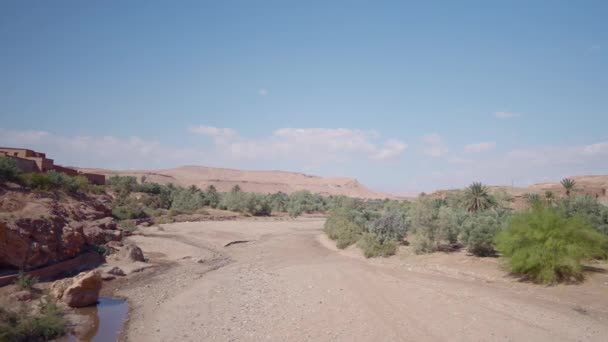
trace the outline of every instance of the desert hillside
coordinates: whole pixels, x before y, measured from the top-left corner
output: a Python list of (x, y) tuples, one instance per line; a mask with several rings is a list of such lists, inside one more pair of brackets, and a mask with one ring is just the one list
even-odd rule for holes
[(202, 189), (212, 184), (221, 192), (229, 191), (233, 186), (238, 185), (245, 191), (261, 193), (272, 193), (279, 192), (290, 193), (300, 190), (306, 190), (323, 195), (339, 195), (367, 199), (376, 199), (391, 198), (391, 195), (374, 192), (359, 183), (356, 179), (343, 177), (322, 177), (293, 172), (277, 171), (253, 171), (195, 166), (185, 166), (171, 169), (157, 170), (124, 170), (88, 169), (79, 169), (83, 171), (100, 173), (109, 176), (117, 175), (126, 176), (134, 176), (138, 178), (145, 176), (148, 181), (164, 184), (172, 183), (177, 185), (186, 186), (195, 185)]

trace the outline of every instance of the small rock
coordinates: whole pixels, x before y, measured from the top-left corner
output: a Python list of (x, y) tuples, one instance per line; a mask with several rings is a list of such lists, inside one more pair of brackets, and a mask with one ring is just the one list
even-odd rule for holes
[(113, 275), (105, 273), (106, 274), (102, 274), (102, 277), (101, 275), (103, 281), (107, 281), (114, 280), (116, 277)]
[(145, 262), (145, 260), (144, 255), (142, 251), (137, 245), (133, 244), (126, 244), (117, 254), (117, 258), (121, 260), (129, 261), (134, 262), (136, 261)]
[(124, 271), (121, 268), (117, 267), (113, 267), (113, 268), (107, 271), (107, 273), (112, 275), (119, 276), (124, 276), (126, 275)]

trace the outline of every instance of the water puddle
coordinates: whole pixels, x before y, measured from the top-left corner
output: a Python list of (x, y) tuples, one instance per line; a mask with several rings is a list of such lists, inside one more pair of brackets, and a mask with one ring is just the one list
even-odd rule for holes
[(83, 317), (83, 321), (87, 322), (79, 331), (77, 334), (70, 335), (61, 341), (68, 342), (100, 342), (117, 341), (119, 335), (128, 315), (128, 305), (127, 300), (101, 297), (97, 305), (76, 310), (76, 314)]

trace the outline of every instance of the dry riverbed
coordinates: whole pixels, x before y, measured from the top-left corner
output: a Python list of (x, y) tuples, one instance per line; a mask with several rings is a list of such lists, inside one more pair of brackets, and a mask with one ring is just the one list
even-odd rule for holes
[(365, 260), (354, 246), (341, 252), (322, 235), (323, 218), (305, 218), (297, 220), (247, 219), (233, 221), (177, 223), (141, 229), (140, 234), (128, 238), (139, 245), (150, 260), (158, 266), (110, 283), (106, 291), (129, 299), (130, 315), (122, 335), (124, 341), (441, 341), (489, 341), (493, 340), (532, 341), (604, 341), (608, 335), (608, 277), (606, 264), (597, 264), (584, 284), (547, 287), (523, 283), (509, 276), (500, 268), (498, 259), (470, 257), (462, 252), (415, 256), (404, 246), (397, 256), (386, 259)]

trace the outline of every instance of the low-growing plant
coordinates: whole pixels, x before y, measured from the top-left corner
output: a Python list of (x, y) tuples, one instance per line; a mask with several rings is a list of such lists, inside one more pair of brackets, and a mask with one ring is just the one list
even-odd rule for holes
[(357, 246), (362, 249), (363, 253), (366, 258), (377, 257), (387, 257), (395, 254), (397, 249), (397, 242), (394, 240), (388, 240), (380, 238), (376, 235), (372, 233), (364, 233), (358, 241)]
[(314, 194), (308, 191), (298, 191), (293, 193), (289, 197), (289, 201), (287, 205), (287, 211), (291, 217), (295, 217), (299, 216), (304, 213), (308, 213), (321, 212), (325, 210), (325, 203), (322, 195)]
[(356, 214), (350, 213), (348, 209), (344, 208), (338, 208), (332, 210), (324, 225), (324, 230), (330, 239), (335, 240), (338, 248), (343, 249), (357, 242), (365, 230), (363, 226), (357, 223), (353, 218)]
[(123, 220), (119, 222), (119, 225), (121, 229), (129, 232), (134, 232), (137, 228), (136, 224), (134, 220)]
[(21, 171), (16, 162), (12, 159), (4, 156), (0, 156), (0, 183), (10, 181), (16, 181), (21, 173)]
[(146, 218), (147, 216), (146, 212), (140, 207), (134, 203), (130, 202), (124, 203), (119, 203), (113, 207), (112, 211), (112, 215), (116, 218), (120, 220), (125, 220), (142, 218)]
[(463, 223), (462, 227), (462, 231), (459, 239), (466, 247), (469, 252), (477, 256), (491, 256), (495, 255), (494, 239), (503, 227), (503, 225), (507, 220), (509, 214), (505, 212), (489, 211), (472, 213)]
[(431, 253), (435, 251), (437, 247), (435, 241), (431, 240), (428, 236), (418, 233), (414, 235), (414, 236), (411, 242), (412, 247), (415, 254), (424, 254)]
[(406, 211), (398, 207), (391, 207), (383, 212), (381, 216), (371, 221), (368, 225), (368, 231), (374, 235), (382, 244), (386, 241), (402, 241), (408, 230), (410, 224)]
[(599, 232), (585, 219), (580, 215), (569, 217), (563, 210), (537, 205), (527, 212), (514, 215), (506, 228), (496, 237), (496, 245), (498, 250), (505, 258), (510, 271), (533, 281), (541, 283), (553, 283), (563, 281), (581, 280), (583, 276), (582, 261), (606, 255), (607, 237)]
[(24, 306), (14, 309), (0, 307), (0, 341), (22, 342), (31, 341), (47, 341), (64, 335), (66, 331), (66, 322), (61, 311), (54, 301), (48, 296), (42, 299), (37, 310), (33, 310)]
[(21, 290), (32, 290), (34, 287), (38, 282), (38, 278), (27, 274), (23, 272), (20, 272), (17, 277), (15, 281), (15, 285)]

